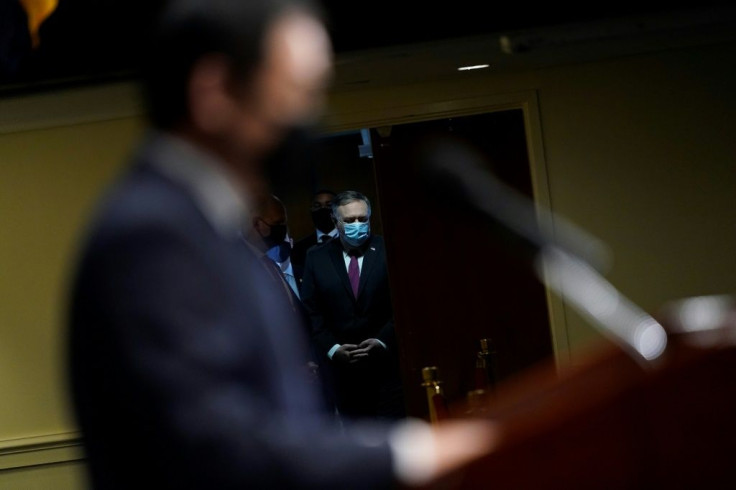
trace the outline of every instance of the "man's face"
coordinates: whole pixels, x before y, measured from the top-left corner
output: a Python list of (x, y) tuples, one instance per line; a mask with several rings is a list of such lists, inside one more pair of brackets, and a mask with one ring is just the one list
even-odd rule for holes
[(368, 208), (367, 203), (359, 199), (337, 207), (336, 211), (337, 225), (341, 242), (350, 248), (354, 249), (363, 245), (370, 236), (370, 228)]
[(334, 196), (328, 193), (321, 193), (316, 195), (312, 203), (311, 208), (312, 212), (322, 208), (330, 208), (332, 200)]
[(369, 218), (367, 204), (363, 201), (353, 201), (337, 207), (336, 211), (338, 222), (338, 226), (341, 231), (344, 230), (344, 224), (348, 224), (358, 222), (368, 222)]
[(318, 193), (315, 197), (311, 205), (311, 214), (313, 223), (317, 229), (324, 233), (330, 233), (335, 227), (332, 217), (331, 208), (331, 201), (335, 196), (330, 193)]
[(262, 242), (262, 245), (257, 245), (261, 248), (265, 250), (278, 244), (284, 240), (288, 234), (287, 216), (284, 208), (272, 202), (260, 216), (255, 216), (253, 220), (253, 228)]
[(261, 232), (261, 236), (269, 236), (272, 227), (282, 226), (287, 227), (287, 219), (285, 211), (277, 206), (269, 206), (266, 212), (258, 218), (259, 226), (259, 231)]
[(285, 211), (274, 205), (275, 206), (269, 206), (268, 210), (263, 214), (262, 219), (272, 226), (275, 225), (287, 225), (287, 217)]

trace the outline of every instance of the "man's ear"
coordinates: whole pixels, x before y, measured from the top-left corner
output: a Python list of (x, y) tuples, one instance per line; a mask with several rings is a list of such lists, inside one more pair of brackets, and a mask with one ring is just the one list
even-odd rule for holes
[(192, 68), (187, 89), (188, 104), (191, 122), (198, 130), (206, 134), (215, 136), (219, 134), (231, 124), (231, 119), (235, 109), (235, 102), (228, 90), (228, 85), (230, 73), (230, 63), (224, 55), (211, 54), (203, 57), (196, 62)]
[(252, 228), (261, 238), (263, 235), (263, 225), (261, 224), (262, 220), (260, 217), (253, 217), (252, 220)]

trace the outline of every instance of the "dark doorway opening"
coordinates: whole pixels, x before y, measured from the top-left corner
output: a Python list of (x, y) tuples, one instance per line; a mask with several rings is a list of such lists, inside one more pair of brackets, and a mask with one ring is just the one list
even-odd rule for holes
[(495, 346), (499, 381), (553, 356), (552, 342), (545, 288), (536, 277), (528, 257), (515, 243), (466, 213), (429, 201), (419, 188), (416, 167), (406, 160), (407, 148), (425, 139), (452, 135), (479, 150), (496, 176), (531, 199), (533, 195), (523, 110), (516, 109), (489, 113), (398, 125), (371, 131), (378, 200), (386, 243), (388, 265), (409, 415), (427, 418), (428, 409), (420, 371), (427, 366), (437, 366), (449, 401), (464, 399), (468, 391), (473, 390), (476, 353), (480, 350), (480, 338), (491, 338)]

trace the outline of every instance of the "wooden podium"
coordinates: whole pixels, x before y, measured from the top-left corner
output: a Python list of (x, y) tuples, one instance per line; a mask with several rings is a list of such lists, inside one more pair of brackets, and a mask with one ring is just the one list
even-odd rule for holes
[[(377, 137), (375, 164), (384, 220), (392, 293), (396, 306), (396, 327), (409, 394), (409, 413), (416, 416), (427, 403), (423, 390), (416, 390), (421, 366), (438, 366), (442, 370), (450, 417), (485, 417), (495, 422), (501, 438), (491, 452), (431, 488), (468, 489), (669, 489), (736, 488), (736, 368), (736, 307), (732, 298), (728, 315), (708, 307), (702, 316), (694, 315), (692, 305), (710, 305), (713, 298), (693, 298), (695, 302), (665, 306), (659, 322), (628, 299), (601, 275), (608, 253), (599, 240), (531, 200), (530, 175), (514, 175), (513, 169), (529, 168), (523, 145), (506, 146), (508, 155), (495, 152), (505, 142), (488, 136), (524, 121), (512, 112), (502, 119), (489, 118), (483, 132), (449, 121), (442, 127), (393, 127), (390, 137)], [(575, 367), (558, 373), (552, 361), (546, 291), (561, 295), (566, 303), (613, 339), (615, 344), (591, 355)], [(491, 399), (480, 408), (477, 401), (457, 403), (474, 383), (458, 366), (465, 366), (467, 346), (486, 336), (498, 341), (500, 381)], [(722, 318), (720, 325), (704, 325), (703, 319)]]
[(466, 403), (451, 405), (452, 417), (488, 417), (498, 424), (501, 440), (491, 453), (449, 477), (438, 488), (467, 489), (671, 489), (736, 488), (736, 341), (736, 324), (734, 310), (728, 317), (728, 324), (720, 326), (720, 340), (712, 341), (713, 331), (670, 335), (668, 348), (657, 364), (647, 367), (636, 362), (622, 350), (612, 347), (592, 353), (583, 363), (570, 370), (557, 373), (552, 365), (538, 367), (500, 386), (494, 398), (480, 411), (471, 412)]

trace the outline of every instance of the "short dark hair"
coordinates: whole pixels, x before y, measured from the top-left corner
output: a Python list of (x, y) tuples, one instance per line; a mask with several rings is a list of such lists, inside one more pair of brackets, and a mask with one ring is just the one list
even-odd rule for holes
[(357, 191), (352, 190), (349, 190), (338, 193), (331, 201), (331, 209), (333, 217), (337, 218), (337, 208), (354, 201), (364, 201), (367, 206), (368, 217), (371, 215), (371, 204), (367, 196)]
[(273, 209), (274, 210), (283, 211), (284, 215), (286, 215), (286, 208), (280, 198), (273, 194), (256, 194), (251, 201), (251, 214), (256, 217), (261, 217), (263, 216)]
[(312, 196), (313, 198), (321, 194), (328, 194), (334, 196), (338, 194), (330, 189), (322, 188), (313, 193)]
[(149, 34), (149, 42), (141, 68), (144, 96), (150, 120), (156, 127), (169, 128), (188, 118), (187, 87), (192, 68), (199, 59), (208, 54), (222, 54), (231, 61), (232, 76), (247, 81), (263, 58), (263, 41), (269, 27), (278, 16), (290, 8), (298, 8), (322, 19), (322, 12), (312, 0), (169, 0), (159, 12), (157, 20)]

